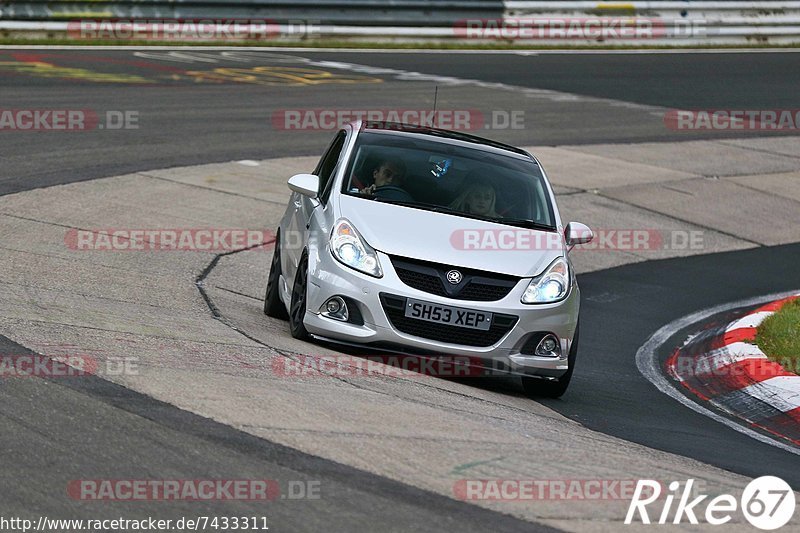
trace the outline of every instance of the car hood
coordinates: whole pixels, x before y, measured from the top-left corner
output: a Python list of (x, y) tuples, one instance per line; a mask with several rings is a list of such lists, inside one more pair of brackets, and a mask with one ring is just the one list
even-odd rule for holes
[(563, 255), (563, 240), (560, 233), (533, 230), (402, 206), (350, 196), (341, 195), (339, 204), (341, 215), (350, 221), (370, 246), (386, 254), (521, 277), (533, 277), (539, 274), (556, 258)]

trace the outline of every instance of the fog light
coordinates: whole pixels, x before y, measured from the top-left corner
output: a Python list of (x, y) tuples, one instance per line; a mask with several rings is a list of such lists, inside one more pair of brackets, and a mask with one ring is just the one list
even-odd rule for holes
[(557, 337), (551, 334), (549, 334), (544, 336), (538, 344), (535, 350), (535, 354), (539, 356), (552, 357), (559, 357), (561, 354), (560, 344)]
[(322, 315), (336, 320), (347, 321), (349, 317), (347, 306), (344, 300), (338, 296), (334, 296), (325, 302), (321, 311)]

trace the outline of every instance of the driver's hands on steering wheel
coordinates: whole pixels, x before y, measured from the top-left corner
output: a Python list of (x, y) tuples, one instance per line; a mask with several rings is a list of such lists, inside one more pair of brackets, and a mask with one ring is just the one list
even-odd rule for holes
[(371, 185), (364, 188), (359, 191), (361, 194), (370, 195), (374, 195), (377, 187), (374, 183)]

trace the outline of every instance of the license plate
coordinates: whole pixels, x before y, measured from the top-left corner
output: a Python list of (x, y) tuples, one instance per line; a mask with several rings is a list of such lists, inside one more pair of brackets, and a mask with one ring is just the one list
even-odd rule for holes
[(405, 316), (411, 318), (461, 327), (483, 330), (489, 330), (492, 319), (492, 313), (485, 312), (442, 305), (412, 299), (408, 298), (406, 303)]

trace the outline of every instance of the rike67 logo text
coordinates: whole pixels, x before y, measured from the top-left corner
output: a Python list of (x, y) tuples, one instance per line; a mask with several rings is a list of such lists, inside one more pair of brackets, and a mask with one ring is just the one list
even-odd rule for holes
[[(708, 495), (700, 495), (693, 498), (694, 479), (688, 479), (682, 487), (680, 481), (673, 481), (668, 486), (669, 493), (662, 495), (662, 484), (654, 480), (638, 480), (624, 523), (631, 524), (636, 517), (644, 524), (652, 524), (649, 511), (657, 511), (652, 519), (663, 525), (667, 523), (680, 524), (685, 520), (692, 524), (699, 524), (698, 515), (707, 523), (713, 525), (722, 525), (731, 521), (735, 513), (740, 511), (751, 525), (761, 530), (775, 530), (785, 525), (792, 519), (796, 504), (795, 495), (788, 483), (777, 477), (771, 476), (764, 476), (753, 480), (746, 486), (739, 499), (729, 494), (721, 494), (707, 501)], [(657, 507), (661, 505), (661, 501), (664, 501), (659, 513)], [(701, 504), (706, 504), (703, 513)]]

